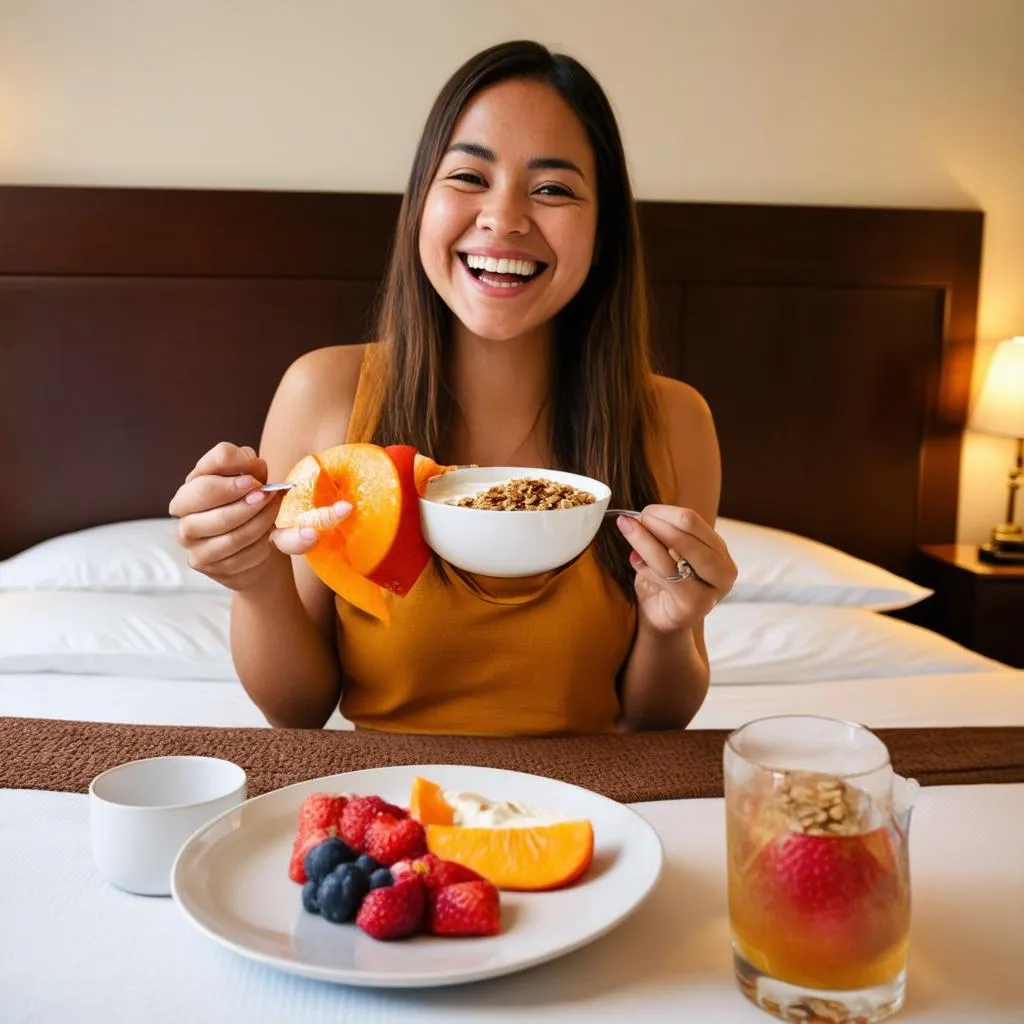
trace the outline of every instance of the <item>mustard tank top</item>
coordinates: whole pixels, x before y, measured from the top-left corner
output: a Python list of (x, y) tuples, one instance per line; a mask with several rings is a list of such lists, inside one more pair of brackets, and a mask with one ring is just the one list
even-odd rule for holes
[[(345, 680), (340, 710), (356, 727), (390, 732), (511, 736), (614, 732), (620, 709), (615, 682), (631, 648), (636, 622), (635, 610), (589, 548), (577, 560), (548, 574), (515, 579), (460, 575), (444, 564), (445, 580), (431, 563), (406, 597), (386, 593), (391, 621), (384, 624), (336, 597), (339, 652)], [(375, 430), (382, 374), (375, 346), (368, 346), (360, 375), (347, 441), (370, 441)]]

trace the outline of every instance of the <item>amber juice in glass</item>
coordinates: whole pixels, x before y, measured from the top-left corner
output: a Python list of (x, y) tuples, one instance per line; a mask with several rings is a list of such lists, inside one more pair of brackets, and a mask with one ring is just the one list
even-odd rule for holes
[(910, 902), (907, 838), (909, 813), (893, 808), (893, 774), (885, 746), (871, 731), (853, 724), (812, 716), (782, 716), (749, 723), (731, 734), (726, 743), (725, 758), (729, 906), (737, 980), (742, 991), (759, 1006), (783, 1019), (836, 1024), (868, 1024), (888, 1018), (902, 1006), (905, 991)]

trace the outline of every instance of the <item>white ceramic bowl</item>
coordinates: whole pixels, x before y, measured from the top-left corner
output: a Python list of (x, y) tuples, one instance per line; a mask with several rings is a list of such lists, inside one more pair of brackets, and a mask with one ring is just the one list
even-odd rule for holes
[(197, 756), (165, 756), (129, 762), (107, 770), (93, 779), (89, 791), (91, 844), (94, 862), (100, 873), (116, 887), (142, 895), (170, 895), (171, 868), (180, 849), (195, 831), (217, 816), (243, 803), (246, 796), (246, 774), (242, 768), (226, 760)]
[[(468, 572), (497, 577), (523, 577), (547, 572), (566, 564), (583, 552), (596, 535), (610, 500), (610, 489), (604, 483), (584, 476), (556, 470), (519, 467), (481, 467), (454, 471), (432, 479), (420, 503), (421, 527), (427, 545), (450, 564)], [(493, 486), (519, 478), (542, 478), (569, 485), (595, 495), (595, 503), (570, 508), (542, 511), (498, 511), (464, 508), (447, 504), (449, 500), (472, 496)]]

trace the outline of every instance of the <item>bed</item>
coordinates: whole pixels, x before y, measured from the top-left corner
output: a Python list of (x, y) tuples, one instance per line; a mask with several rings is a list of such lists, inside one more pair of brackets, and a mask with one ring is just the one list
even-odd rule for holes
[[(264, 725), (234, 675), (227, 645), (228, 593), (190, 570), (174, 541), (167, 501), (198, 455), (222, 438), (254, 444), (275, 383), (292, 358), (319, 345), (366, 340), (399, 199), (390, 195), (3, 186), (0, 190), (0, 237), (18, 242), (0, 249), (0, 468), (9, 486), (0, 505), (0, 716), (200, 725)], [(1024, 724), (1024, 674), (976, 655), (919, 626), (930, 592), (916, 584), (918, 545), (955, 540), (960, 447), (972, 359), (983, 217), (977, 212), (640, 203), (640, 213), (652, 283), (657, 367), (698, 386), (715, 413), (723, 454), (722, 530), (741, 569), (736, 589), (707, 622), (714, 685), (693, 727), (727, 729), (759, 714), (795, 711), (836, 714), (878, 726)]]
[[(743, 1024), (769, 1019), (739, 996), (731, 971), (720, 768), (723, 730), (765, 713), (820, 712), (883, 727), (1024, 725), (1024, 674), (980, 657), (925, 629), (929, 593), (915, 581), (918, 545), (955, 539), (960, 447), (973, 349), (982, 217), (978, 212), (640, 204), (653, 288), (659, 369), (695, 383), (716, 415), (725, 469), (720, 528), (741, 570), (735, 590), (707, 619), (713, 681), (707, 701), (688, 731), (513, 741), (352, 733), (337, 714), (324, 732), (270, 730), (235, 678), (227, 642), (229, 594), (188, 568), (165, 510), (171, 494), (200, 453), (221, 437), (254, 444), (273, 388), (286, 364), (307, 348), (365, 338), (397, 207), (397, 196), (0, 187), (0, 248), (0, 681), (0, 897), (7, 927), (0, 929), (0, 985), (11, 1020), (110, 1020), (112, 991), (125, 1019), (203, 1019), (211, 992), (222, 991), (219, 1020), (495, 1021), (530, 1015), (546, 1020), (710, 1020)], [(657, 894), (611, 935), (549, 965), (479, 986), (393, 993), (305, 982), (216, 949), (184, 922), (171, 902), (130, 896), (107, 885), (91, 866), (86, 786), (106, 766), (168, 752), (228, 756), (263, 790), (360, 766), (451, 763), (496, 764), (572, 780), (626, 802), (655, 827), (667, 858)], [(1024, 919), (1006, 892), (1021, 888), (1022, 729), (894, 728), (885, 733), (896, 766), (928, 786), (914, 816), (914, 917), (907, 1022), (1019, 1021), (1019, 959)], [(628, 776), (629, 792), (609, 790), (609, 776)]]

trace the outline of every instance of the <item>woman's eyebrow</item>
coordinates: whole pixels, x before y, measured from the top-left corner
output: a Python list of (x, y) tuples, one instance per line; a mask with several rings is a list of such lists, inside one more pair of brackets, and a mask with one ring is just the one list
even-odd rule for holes
[[(535, 157), (528, 163), (528, 168), (532, 170), (544, 169), (567, 170), (575, 173), (585, 180), (585, 174), (577, 164), (565, 158), (552, 156)], [(448, 147), (446, 153), (459, 152), (493, 163), (497, 162), (497, 157), (493, 150), (476, 143), (466, 142), (456, 142)]]
[(481, 145), (467, 142), (456, 142), (448, 147), (446, 153), (459, 152), (485, 160), (492, 163), (496, 162), (496, 156), (493, 151)]
[(527, 166), (532, 170), (539, 169), (568, 170), (575, 173), (585, 180), (585, 175), (581, 168), (573, 162), (567, 159), (559, 157), (546, 156), (532, 159)]

